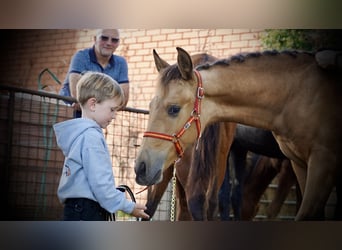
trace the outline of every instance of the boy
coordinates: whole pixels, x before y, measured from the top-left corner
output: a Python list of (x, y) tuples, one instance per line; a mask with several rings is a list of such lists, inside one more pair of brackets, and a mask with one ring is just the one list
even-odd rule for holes
[(117, 110), (121, 108), (125, 103), (125, 97), (123, 91), (117, 82), (107, 75), (96, 72), (88, 72), (81, 77), (77, 84), (77, 100), (81, 107), (82, 113), (82, 118), (73, 119), (59, 123), (54, 125), (55, 132), (58, 146), (62, 149), (65, 159), (62, 173), (57, 193), (59, 199), (64, 205), (64, 220), (106, 220), (106, 216), (107, 212), (112, 213), (121, 210), (136, 217), (148, 219), (149, 217), (144, 211), (147, 207), (127, 200), (124, 193), (116, 189), (112, 168), (112, 164), (108, 148), (103, 134), (102, 129), (107, 127), (110, 123), (115, 118)]

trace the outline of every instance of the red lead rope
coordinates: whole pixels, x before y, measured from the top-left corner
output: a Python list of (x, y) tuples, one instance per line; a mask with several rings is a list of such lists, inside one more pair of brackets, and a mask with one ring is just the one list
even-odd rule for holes
[(202, 80), (201, 76), (199, 72), (195, 70), (195, 76), (196, 74), (198, 84), (196, 94), (196, 98), (194, 103), (194, 107), (189, 118), (184, 125), (179, 131), (180, 132), (170, 135), (162, 133), (147, 131), (144, 133), (143, 137), (150, 137), (169, 141), (173, 142), (178, 156), (178, 160), (183, 157), (184, 151), (179, 140), (188, 128), (190, 128), (191, 124), (195, 121), (197, 130), (197, 141), (201, 136), (201, 125), (200, 121), (201, 105), (201, 101), (204, 96), (204, 90), (202, 86)]

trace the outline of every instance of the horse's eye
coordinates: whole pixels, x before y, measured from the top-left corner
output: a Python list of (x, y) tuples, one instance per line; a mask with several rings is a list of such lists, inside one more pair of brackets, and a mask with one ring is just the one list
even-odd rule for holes
[(175, 105), (170, 105), (167, 110), (168, 114), (171, 116), (177, 116), (177, 115), (179, 112), (181, 108), (179, 106)]

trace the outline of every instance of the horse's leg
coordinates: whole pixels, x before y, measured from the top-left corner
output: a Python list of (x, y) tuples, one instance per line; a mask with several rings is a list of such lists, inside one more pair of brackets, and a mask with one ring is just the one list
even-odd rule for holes
[(224, 221), (230, 220), (230, 198), (231, 194), (230, 193), (231, 189), (230, 174), (230, 167), (229, 160), (230, 156), (228, 156), (226, 162), (227, 162), (226, 165), (227, 165), (226, 170), (225, 177), (220, 189), (219, 194), (219, 208), (220, 218), (223, 222)]
[(194, 151), (192, 166), (189, 175), (187, 188), (186, 189), (188, 201), (188, 205), (194, 220), (204, 220), (213, 219), (216, 215), (218, 208), (218, 195), (219, 189), (223, 182), (226, 169), (226, 161), (229, 149), (231, 145), (232, 137), (235, 130), (235, 124), (227, 123), (215, 123), (207, 127), (204, 131), (201, 140), (198, 145), (198, 149)]
[[(208, 207), (206, 196), (206, 192), (203, 192), (203, 188), (196, 185), (196, 186), (193, 187), (196, 189), (196, 194), (190, 195), (189, 194), (190, 197), (188, 199), (188, 205), (189, 209), (191, 212), (192, 218), (197, 221), (200, 221), (207, 220), (207, 215), (205, 211), (207, 211), (207, 207)], [(189, 191), (187, 187), (186, 189), (188, 191)]]
[[(211, 134), (219, 129), (218, 124), (212, 124), (207, 127), (203, 132), (201, 140), (198, 143), (197, 147), (193, 147), (191, 165), (187, 181), (187, 184), (185, 189), (187, 197), (188, 206), (193, 219), (199, 221), (207, 220), (208, 202), (207, 193), (212, 194), (208, 190), (210, 186), (210, 181), (213, 177), (211, 165), (213, 165), (216, 163), (216, 159), (213, 161), (209, 160), (211, 155), (216, 154), (217, 145), (218, 137)], [(215, 141), (214, 145), (208, 145), (207, 141), (212, 139), (216, 140)], [(209, 147), (211, 147), (213, 151), (209, 152)]]
[(179, 179), (177, 175), (176, 185), (177, 197), (177, 205), (176, 209), (177, 213), (176, 220), (179, 221), (187, 221), (192, 220), (191, 214), (190, 214), (187, 203), (186, 194), (184, 188)]
[(209, 220), (217, 218), (218, 210), (220, 215), (220, 220), (230, 220), (230, 192), (231, 186), (230, 181), (229, 158), (229, 154), (232, 144), (236, 128), (236, 123), (220, 123), (219, 132), (219, 139), (218, 150), (216, 158), (217, 159), (216, 164), (212, 167), (216, 170), (212, 172), (213, 177), (212, 180), (215, 180), (215, 183), (211, 184), (211, 197), (210, 195), (208, 210), (207, 215)]
[[(209, 184), (209, 180), (212, 176), (209, 174), (204, 176), (196, 171), (196, 167), (192, 164), (189, 174), (185, 190), (187, 199), (188, 207), (192, 216), (193, 220), (200, 221), (207, 220), (207, 216), (206, 212), (208, 208), (207, 195)], [(195, 151), (195, 155), (200, 152)], [(198, 155), (194, 157), (199, 157)]]
[[(216, 157), (216, 164), (211, 167), (215, 169), (212, 172), (212, 176), (210, 185), (209, 190), (211, 191), (211, 195), (209, 197), (209, 201), (207, 215), (208, 220), (212, 220), (217, 219), (218, 215), (219, 207), (219, 200), (220, 190), (224, 182), (227, 177), (227, 171), (229, 179), (229, 169), (227, 169), (227, 161), (229, 153), (233, 140), (233, 136), (235, 132), (236, 124), (230, 123), (219, 123), (219, 129), (220, 133), (218, 134), (219, 140), (217, 153)], [(219, 218), (222, 220), (227, 220), (227, 217), (229, 217), (229, 208), (226, 215), (222, 216), (225, 218)], [(228, 192), (228, 196), (230, 195)]]
[(231, 198), (232, 206), (234, 214), (234, 219), (236, 220), (240, 220), (241, 218), (242, 196), (242, 193), (246, 170), (246, 164), (247, 150), (243, 149), (239, 147), (234, 147), (234, 143), (231, 152), (233, 168), (235, 172), (235, 178), (234, 178)]
[[(207, 197), (208, 207), (206, 213), (207, 211), (207, 220), (211, 221), (216, 220), (218, 220), (219, 202), (218, 198), (219, 192), (219, 188), (218, 181), (216, 177), (213, 177), (213, 179), (209, 185), (209, 189), (207, 193)], [(219, 183), (222, 184), (222, 182)]]
[(187, 200), (186, 188), (188, 180), (189, 172), (192, 161), (192, 148), (190, 147), (185, 150), (182, 160), (176, 164), (176, 177), (177, 175), (176, 184), (177, 206), (177, 215), (176, 219), (179, 221), (183, 221), (192, 220), (192, 216), (191, 215), (188, 207)]
[(280, 171), (278, 175), (278, 187), (271, 203), (268, 207), (266, 211), (266, 216), (267, 214), (268, 219), (274, 219), (278, 214), (292, 186), (296, 184), (296, 178), (289, 160), (287, 159), (281, 160), (283, 159), (277, 159), (278, 163), (276, 164), (280, 164)]
[[(193, 220), (200, 221), (207, 220), (207, 216), (208, 204), (207, 194), (209, 186), (209, 181), (212, 177), (211, 173), (206, 174), (197, 172), (197, 165), (200, 163), (196, 161), (197, 163), (192, 162), (192, 166), (191, 166), (185, 190), (187, 198), (188, 207), (192, 216)], [(196, 150), (194, 153), (193, 159), (199, 159), (200, 152)]]
[(302, 202), (298, 212), (295, 219), (298, 220), (317, 220), (324, 219), (324, 215), (325, 205), (334, 186), (336, 182), (337, 171), (336, 167), (336, 163), (333, 159), (336, 157), (330, 153), (332, 152), (325, 151), (311, 156), (308, 162), (306, 181), (304, 184), (302, 180), (305, 180), (305, 169), (295, 163), (292, 162), (293, 166), (295, 172), (300, 185), (303, 196)]
[(258, 208), (259, 201), (262, 195), (265, 191), (270, 183), (274, 178), (278, 172), (278, 171), (271, 163), (269, 158), (265, 156), (259, 156), (259, 159), (257, 161), (250, 174), (246, 179), (243, 192), (243, 198), (241, 214), (241, 220), (250, 220), (254, 218), (257, 212)]
[[(211, 174), (215, 175), (211, 177), (210, 180), (207, 194), (208, 200), (207, 219), (210, 220), (217, 220), (218, 218), (219, 206), (219, 198), (220, 188), (222, 185), (225, 179), (226, 173), (230, 171), (228, 170), (227, 172), (226, 162), (227, 157), (229, 152), (225, 152), (219, 156), (218, 157), (218, 161), (214, 167), (215, 167), (219, 168)], [(228, 212), (228, 218), (229, 216), (229, 210)], [(221, 220), (225, 220), (223, 219), (221, 218)], [(223, 147), (225, 146), (220, 145)]]
[(149, 216), (150, 214), (150, 218), (152, 218), (155, 212), (164, 193), (173, 174), (173, 165), (172, 165), (163, 172), (163, 180), (159, 183), (148, 188), (147, 202), (146, 205), (147, 209), (145, 211)]

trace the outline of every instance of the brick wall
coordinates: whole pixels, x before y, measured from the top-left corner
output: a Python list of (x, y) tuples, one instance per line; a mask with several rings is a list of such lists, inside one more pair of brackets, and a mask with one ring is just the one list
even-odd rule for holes
[[(152, 53), (155, 48), (161, 57), (171, 63), (176, 62), (176, 46), (182, 47), (192, 54), (205, 52), (221, 58), (240, 52), (261, 50), (259, 37), (262, 30), (236, 29), (121, 29), (121, 43), (116, 53), (123, 56), (127, 59), (129, 70), (129, 76), (131, 84), (130, 91), (130, 100), (127, 106), (138, 108), (148, 109), (148, 104), (154, 93), (156, 74)], [(1, 36), (7, 38), (0, 41), (0, 52), (2, 56), (0, 63), (0, 84), (13, 85), (31, 89), (38, 89), (38, 76), (41, 71), (47, 68), (57, 76), (59, 80), (63, 82), (72, 56), (77, 50), (92, 46), (95, 30), (68, 30), (58, 29), (56, 30), (0, 30)], [(45, 72), (42, 77), (42, 83), (48, 85), (47, 91), (58, 92), (60, 86)]]

